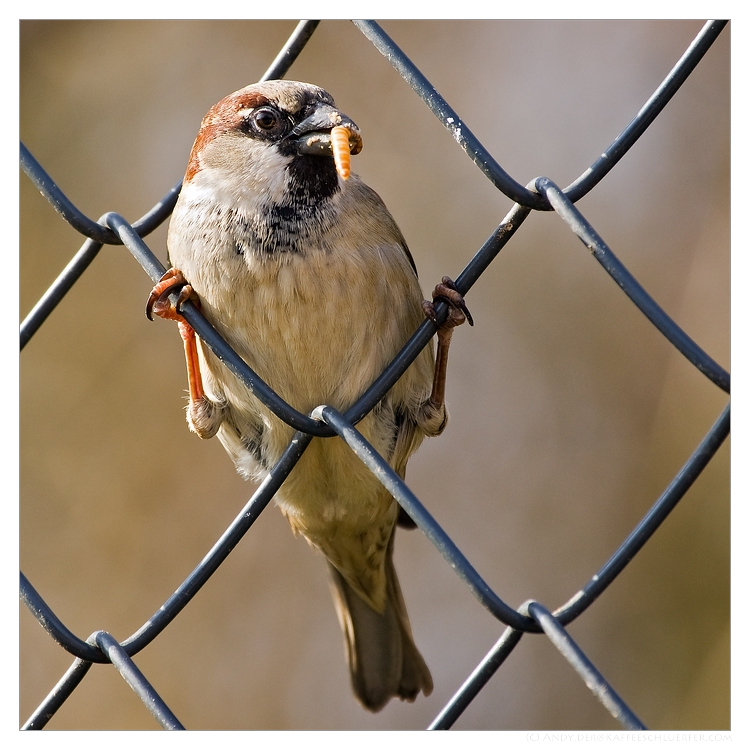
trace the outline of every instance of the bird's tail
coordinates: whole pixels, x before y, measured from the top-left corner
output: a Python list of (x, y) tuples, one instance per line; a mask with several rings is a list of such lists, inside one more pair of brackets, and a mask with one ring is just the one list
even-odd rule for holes
[(391, 546), (386, 556), (387, 596), (385, 608), (381, 615), (362, 599), (334, 566), (329, 563), (332, 580), (332, 591), (340, 623), (344, 632), (346, 649), (354, 693), (365, 708), (374, 712), (379, 711), (393, 696), (412, 702), (421, 691), (427, 696), (432, 692), (433, 684), (429, 670), (414, 642), (405, 606), (393, 563)]

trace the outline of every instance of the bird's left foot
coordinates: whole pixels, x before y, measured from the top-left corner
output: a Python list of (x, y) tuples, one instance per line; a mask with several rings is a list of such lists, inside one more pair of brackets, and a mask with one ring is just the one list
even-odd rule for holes
[(437, 284), (433, 292), (433, 301), (423, 300), (422, 305), (425, 315), (438, 326), (435, 308), (435, 303), (441, 301), (448, 305), (449, 313), (443, 324), (439, 326), (439, 330), (450, 330), (468, 321), (469, 325), (474, 326), (473, 318), (466, 305), (463, 297), (456, 287), (455, 282), (445, 275), (441, 283)]
[[(436, 324), (438, 337), (432, 393), (423, 405), (419, 421), (421, 429), (428, 436), (438, 435), (444, 430), (448, 420), (448, 415), (445, 403), (445, 393), (448, 353), (454, 328), (468, 321), (473, 327), (473, 319), (466, 305), (463, 297), (452, 280), (446, 276), (434, 289), (432, 302), (425, 300), (422, 304), (425, 315)], [(448, 305), (448, 315), (442, 324), (438, 323), (434, 304), (441, 301)]]

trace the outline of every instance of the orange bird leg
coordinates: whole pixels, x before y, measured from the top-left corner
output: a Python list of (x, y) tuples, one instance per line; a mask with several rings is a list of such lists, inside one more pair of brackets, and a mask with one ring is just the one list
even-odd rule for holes
[(178, 328), (184, 344), (188, 378), (190, 401), (192, 405), (203, 400), (205, 395), (204, 393), (198, 355), (195, 331), (186, 321), (178, 321)]
[[(180, 334), (183, 340), (187, 367), (189, 389), (191, 406), (203, 400), (204, 392), (199, 362), (195, 333), (193, 329), (179, 312), (181, 306), (188, 298), (199, 307), (200, 303), (192, 288), (179, 270), (173, 268), (168, 270), (154, 287), (147, 302), (146, 311), (147, 317), (152, 320), (154, 314), (164, 319), (177, 321)], [(170, 301), (169, 296), (179, 289), (179, 295), (175, 305)]]

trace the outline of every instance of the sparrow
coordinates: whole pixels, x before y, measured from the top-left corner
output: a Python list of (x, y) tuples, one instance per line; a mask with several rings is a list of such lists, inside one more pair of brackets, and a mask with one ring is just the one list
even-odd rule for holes
[[(453, 329), (471, 317), (461, 296), (448, 276), (436, 286), (432, 302), (423, 300), (414, 262), (401, 232), (379, 196), (349, 169), (349, 156), (361, 150), (361, 131), (322, 88), (307, 83), (274, 80), (246, 86), (221, 100), (205, 115), (191, 152), (181, 192), (169, 225), (167, 244), (171, 268), (150, 294), (146, 314), (177, 320), (185, 345), (190, 393), (187, 414), (188, 427), (201, 438), (218, 437), (241, 475), (258, 480), (279, 460), (295, 431), (266, 407), (199, 340), (178, 309), (189, 298), (250, 367), (294, 408), (307, 415), (323, 403), (345, 412), (384, 370), (427, 315), (436, 323), (435, 300), (448, 302), (449, 316), (437, 330), (437, 356), (432, 341), (357, 428), (403, 479), (408, 459), (426, 437), (441, 434), (448, 420), (444, 398), (447, 355)], [(414, 525), (386, 490), (338, 437), (314, 438), (274, 499), (293, 529), (324, 555), (330, 569), (333, 596), (343, 633), (354, 694), (365, 708), (378, 712), (392, 697), (413, 701), (420, 692), (430, 695), (433, 685), (429, 669), (416, 646), (393, 562), (395, 525)], [(179, 290), (176, 305), (168, 298)]]

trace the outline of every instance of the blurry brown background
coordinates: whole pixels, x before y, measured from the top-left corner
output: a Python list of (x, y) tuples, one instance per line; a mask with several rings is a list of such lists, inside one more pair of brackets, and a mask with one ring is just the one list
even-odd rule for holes
[[(448, 394), (453, 420), (443, 437), (425, 444), (408, 468), (410, 485), (489, 583), (513, 607), (532, 597), (555, 609), (587, 582), (650, 507), (717, 418), (728, 398), (661, 339), (556, 215), (532, 215), (468, 296), (476, 326), (455, 335)], [(21, 360), (21, 568), (65, 624), (81, 637), (105, 628), (122, 640), (140, 627), (193, 569), (251, 495), (216, 441), (202, 442), (188, 432), (183, 415), (186, 381), (177, 328), (143, 316), (150, 281), (125, 249), (108, 246), (24, 351)], [(418, 643), (434, 673), (435, 692), (412, 705), (392, 703), (380, 715), (368, 715), (352, 699), (324, 565), (271, 506), (197, 597), (136, 662), (186, 727), (197, 729), (414, 729), (426, 727), (505, 628), (482, 609), (420, 533), (399, 533), (396, 560)], [(21, 137), (74, 203), (93, 218), (113, 209), (134, 222), (181, 177), (201, 117), (213, 102), (262, 76), (296, 22), (25, 22), (21, 24)], [(589, 166), (632, 118), (700, 30), (702, 22), (418, 22), (382, 24), (510, 174), (523, 184), (543, 173), (564, 187)], [(729, 450), (726, 444), (661, 530), (598, 602), (569, 630), (643, 721), (653, 729), (729, 728)], [(578, 206), (641, 283), (690, 335), (725, 367), (729, 367), (729, 29), (725, 30), (681, 91), (627, 157)], [(288, 76), (326, 87), (362, 129), (365, 147), (353, 166), (385, 199), (411, 246), (425, 290), (445, 274), (455, 277), (510, 208), (390, 66), (349, 22), (323, 22)], [(463, 729), (619, 728), (545, 638), (526, 637), (456, 726)], [(21, 175), (21, 317), (25, 315), (82, 243)], [(50, 724), (51, 728), (155, 728), (155, 722), (113, 669), (96, 666)], [(21, 722), (38, 705), (72, 661), (21, 607)], [(166, 261), (164, 227), (146, 241)]]

